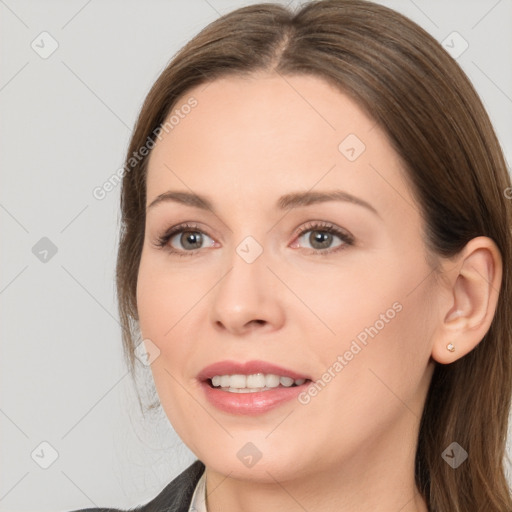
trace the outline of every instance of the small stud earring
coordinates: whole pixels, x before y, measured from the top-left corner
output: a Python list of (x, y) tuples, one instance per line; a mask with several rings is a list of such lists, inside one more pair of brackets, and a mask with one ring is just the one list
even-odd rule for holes
[(450, 352), (454, 352), (455, 350), (455, 346), (451, 343), (449, 343), (446, 347)]

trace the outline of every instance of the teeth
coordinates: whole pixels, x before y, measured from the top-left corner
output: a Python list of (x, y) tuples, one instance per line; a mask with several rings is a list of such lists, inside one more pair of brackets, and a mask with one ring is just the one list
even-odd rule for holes
[(239, 374), (229, 375), (219, 375), (212, 377), (211, 381), (213, 386), (222, 388), (227, 391), (234, 392), (250, 392), (261, 391), (276, 388), (280, 386), (289, 387), (294, 384), (298, 386), (303, 384), (307, 379), (294, 379), (290, 377), (272, 374), (268, 374), (256, 373), (258, 374), (244, 375)]
[(266, 386), (272, 388), (278, 387), (280, 383), (280, 378), (278, 375), (270, 374), (269, 374), (265, 376), (265, 378)]
[(264, 374), (259, 373), (259, 374), (248, 375), (246, 379), (246, 386), (249, 388), (261, 388), (265, 387), (266, 383), (266, 378)]
[[(228, 377), (229, 379), (229, 386), (233, 388), (245, 388), (246, 386), (246, 380), (247, 380), (245, 375), (232, 375)], [(224, 379), (224, 376), (221, 378)]]
[(281, 385), (282, 385), (285, 387), (291, 387), (295, 380), (289, 377), (280, 377), (279, 381)]

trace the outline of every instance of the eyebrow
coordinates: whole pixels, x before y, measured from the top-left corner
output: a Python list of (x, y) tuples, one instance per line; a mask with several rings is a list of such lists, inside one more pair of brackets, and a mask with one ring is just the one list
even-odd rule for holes
[[(276, 203), (276, 207), (282, 210), (293, 208), (302, 207), (330, 201), (340, 201), (355, 204), (363, 207), (380, 217), (379, 213), (372, 205), (365, 201), (342, 190), (333, 190), (329, 191), (313, 191), (291, 193), (281, 196)], [(166, 202), (174, 202), (201, 209), (209, 210), (213, 213), (216, 213), (212, 203), (208, 198), (194, 193), (182, 191), (168, 191), (159, 195), (147, 206), (146, 211), (160, 204)]]

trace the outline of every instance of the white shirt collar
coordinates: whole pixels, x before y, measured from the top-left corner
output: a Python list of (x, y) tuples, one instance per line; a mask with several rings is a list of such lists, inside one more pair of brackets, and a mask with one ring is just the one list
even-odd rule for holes
[(206, 469), (202, 475), (197, 484), (193, 494), (188, 512), (207, 512), (206, 503)]

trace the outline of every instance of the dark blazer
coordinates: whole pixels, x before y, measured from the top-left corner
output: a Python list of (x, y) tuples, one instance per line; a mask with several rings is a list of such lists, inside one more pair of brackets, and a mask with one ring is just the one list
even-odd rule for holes
[(204, 465), (201, 461), (197, 460), (174, 479), (152, 500), (146, 504), (125, 510), (106, 508), (92, 508), (76, 510), (71, 512), (188, 512), (193, 493), (197, 484), (205, 469)]

